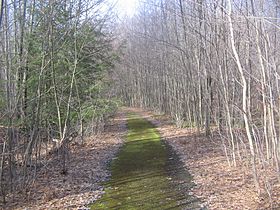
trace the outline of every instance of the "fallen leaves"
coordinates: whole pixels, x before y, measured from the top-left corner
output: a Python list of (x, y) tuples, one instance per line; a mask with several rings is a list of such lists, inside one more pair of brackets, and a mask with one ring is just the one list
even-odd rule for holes
[[(270, 209), (272, 204), (275, 209), (280, 209), (280, 188), (276, 174), (273, 170), (265, 170), (259, 169), (262, 192), (260, 196), (258, 194), (255, 190), (251, 170), (246, 163), (239, 161), (237, 167), (230, 167), (227, 162), (226, 158), (223, 151), (221, 139), (217, 135), (211, 140), (202, 135), (198, 134), (195, 130), (189, 128), (179, 129), (172, 125), (171, 120), (166, 116), (154, 116), (152, 112), (145, 111), (133, 108), (129, 110), (136, 112), (148, 118), (158, 127), (162, 137), (179, 155), (185, 167), (192, 173), (195, 186), (190, 194), (200, 198), (202, 202), (202, 206), (207, 206), (208, 209), (228, 210), (229, 209), (243, 210), (262, 209)], [(267, 196), (266, 188), (271, 188), (272, 192), (271, 199)], [(266, 184), (266, 179), (268, 179), (270, 184)]]
[(50, 159), (46, 167), (39, 171), (36, 179), (33, 185), (28, 192), (28, 200), (20, 193), (15, 193), (4, 208), (13, 209), (68, 209), (76, 209), (85, 210), (90, 209), (86, 206), (98, 199), (104, 193), (104, 189), (101, 185), (101, 182), (106, 181), (110, 176), (108, 169), (108, 163), (115, 155), (122, 144), (122, 137), (126, 131), (126, 122), (124, 117), (124, 113), (118, 113), (114, 119), (112, 119), (103, 135), (90, 137), (86, 140), (84, 145), (72, 145), (70, 149), (70, 160), (68, 164), (68, 171), (67, 175), (62, 175), (60, 172), (61, 167), (60, 162), (56, 159)]

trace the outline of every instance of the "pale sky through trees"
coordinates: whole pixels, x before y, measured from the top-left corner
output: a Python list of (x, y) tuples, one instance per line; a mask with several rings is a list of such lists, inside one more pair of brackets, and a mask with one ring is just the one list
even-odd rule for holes
[(118, 0), (116, 5), (119, 12), (120, 12), (120, 16), (126, 16), (124, 15), (131, 16), (135, 13), (137, 6), (138, 0)]

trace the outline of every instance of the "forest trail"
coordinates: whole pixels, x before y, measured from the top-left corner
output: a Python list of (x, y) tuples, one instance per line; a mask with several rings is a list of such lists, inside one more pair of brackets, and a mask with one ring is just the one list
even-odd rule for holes
[(91, 209), (183, 209), (199, 209), (198, 200), (194, 197), (186, 195), (186, 190), (192, 186), (190, 174), (181, 167), (177, 155), (172, 152), (171, 148), (166, 145), (161, 139), (159, 134), (154, 125), (145, 119), (135, 114), (130, 113), (127, 120), (128, 130), (126, 137), (126, 142), (120, 151), (117, 157), (112, 161), (111, 166), (112, 177), (109, 181), (105, 183), (105, 193), (100, 200), (91, 205)]

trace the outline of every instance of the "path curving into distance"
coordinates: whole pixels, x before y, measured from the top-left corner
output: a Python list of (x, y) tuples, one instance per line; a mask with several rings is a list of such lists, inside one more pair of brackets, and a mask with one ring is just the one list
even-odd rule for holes
[(155, 127), (147, 120), (137, 115), (129, 113), (128, 118), (128, 133), (126, 137), (126, 142), (120, 151), (116, 159), (113, 160), (110, 167), (112, 174), (111, 180), (105, 183), (105, 193), (102, 198), (97, 201), (89, 207), (93, 210), (103, 209), (124, 210), (154, 210), (177, 209), (200, 209), (197, 198), (190, 196), (186, 196), (186, 191), (192, 187), (190, 174), (181, 167), (178, 158), (169, 147), (165, 145)]

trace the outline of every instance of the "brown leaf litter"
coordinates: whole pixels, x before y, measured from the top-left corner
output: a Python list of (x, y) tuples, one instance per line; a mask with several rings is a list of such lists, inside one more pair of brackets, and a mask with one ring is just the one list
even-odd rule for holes
[[(233, 167), (229, 166), (222, 147), (222, 143), (219, 136), (215, 135), (211, 138), (207, 138), (202, 134), (197, 134), (196, 131), (189, 128), (180, 129), (175, 126), (167, 116), (160, 115), (156, 115), (152, 112), (134, 108), (126, 108), (121, 111), (107, 128), (105, 132), (102, 136), (88, 138), (84, 146), (71, 146), (71, 156), (69, 164), (69, 170), (67, 176), (60, 174), (59, 165), (55, 160), (42, 170), (40, 172), (30, 191), (28, 191), (24, 197), (20, 192), (16, 194), (13, 199), (6, 207), (10, 209), (86, 209), (83, 207), (96, 200), (104, 193), (101, 182), (107, 180), (110, 174), (107, 168), (107, 164), (115, 155), (122, 143), (122, 137), (126, 131), (126, 124), (123, 112), (134, 111), (147, 118), (155, 124), (160, 132), (162, 137), (178, 154), (183, 163), (185, 168), (190, 171), (193, 177), (193, 182), (197, 185), (187, 194), (192, 194), (198, 197), (208, 209), (235, 210), (242, 209), (272, 209), (280, 209), (280, 186), (277, 180), (276, 173), (272, 170), (264, 170), (259, 166), (259, 174), (262, 190), (260, 196), (255, 190), (251, 172), (245, 160), (237, 161), (237, 167)], [(272, 193), (268, 197), (268, 192)]]
[[(186, 169), (189, 170), (193, 177), (193, 181), (196, 185), (191, 193), (200, 198), (205, 205), (209, 209), (227, 210), (232, 209), (236, 210), (273, 209), (280, 209), (280, 185), (277, 179), (277, 173), (270, 169), (263, 170), (258, 164), (258, 167), (261, 190), (260, 195), (256, 192), (251, 171), (245, 160), (237, 160), (237, 167), (229, 166), (223, 148), (221, 139), (219, 135), (215, 135), (209, 138), (202, 134), (198, 134), (196, 130), (189, 128), (177, 128), (168, 116), (160, 115), (156, 115), (152, 112), (134, 108), (128, 110), (136, 112), (147, 118), (155, 124), (160, 132), (163, 139), (176, 151), (183, 163)], [(270, 190), (272, 196), (268, 197), (268, 189)]]
[(24, 193), (20, 192), (15, 193), (12, 198), (9, 199), (7, 204), (1, 208), (6, 209), (43, 209), (86, 209), (85, 206), (91, 203), (100, 197), (104, 192), (104, 190), (101, 183), (109, 178), (110, 174), (108, 170), (108, 163), (115, 155), (122, 144), (123, 143), (122, 138), (126, 131), (126, 123), (124, 113), (119, 112), (113, 120), (111, 120), (104, 133), (99, 136), (93, 136), (86, 139), (84, 145), (79, 145), (75, 144), (71, 145), (69, 157), (68, 170), (66, 175), (61, 174), (61, 166), (58, 160), (53, 160), (45, 167), (38, 172), (36, 179), (28, 191)]

